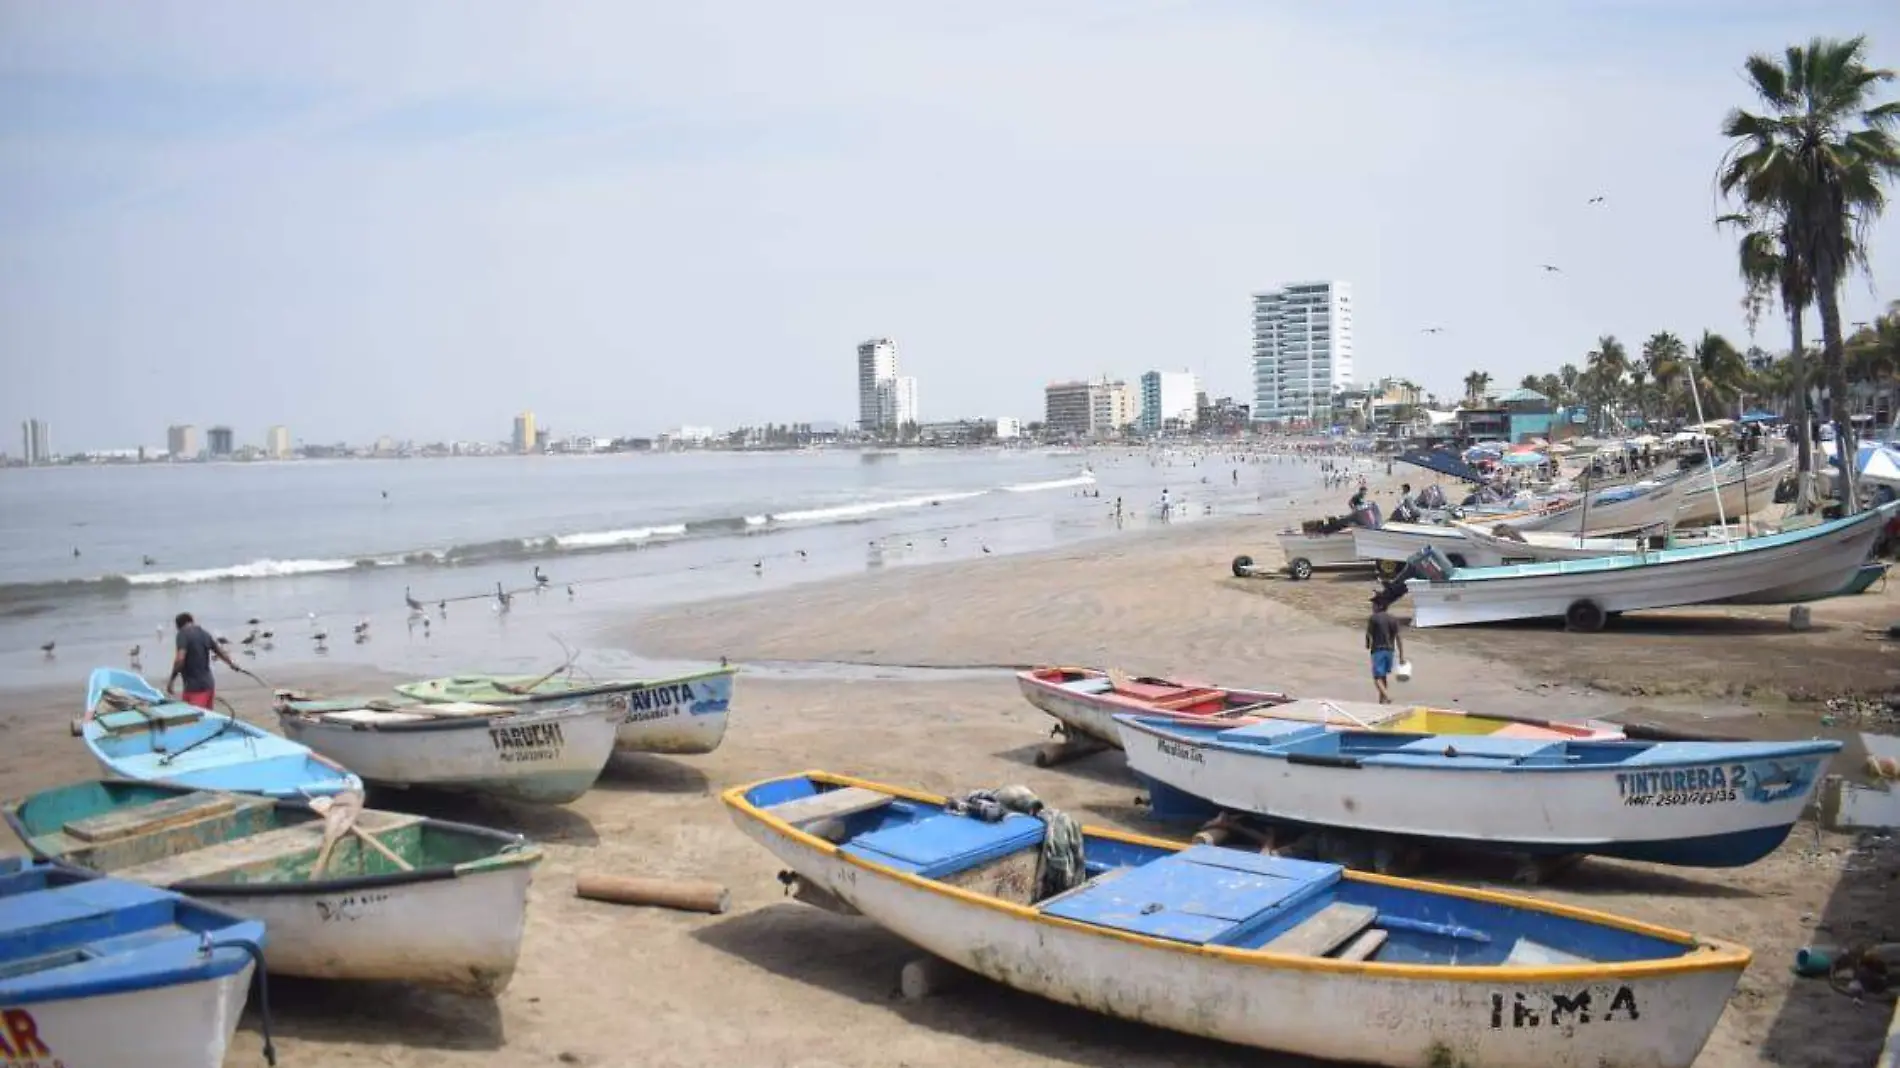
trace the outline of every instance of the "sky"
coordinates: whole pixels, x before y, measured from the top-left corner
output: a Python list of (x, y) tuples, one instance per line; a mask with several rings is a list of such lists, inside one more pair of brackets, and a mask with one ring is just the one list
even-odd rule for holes
[[(649, 434), (674, 426), (854, 419), (857, 342), (893, 337), (927, 420), (1004, 415), (1039, 419), (1047, 381), (1187, 368), (1212, 392), (1251, 401), (1250, 293), (1296, 280), (1341, 279), (1354, 286), (1357, 377), (1406, 376), (1450, 397), (1472, 369), (1506, 383), (1583, 359), (1597, 337), (1721, 331), (1746, 344), (1732, 238), (1713, 227), (1723, 113), (1749, 101), (1742, 59), (1814, 36), (1870, 35), (1874, 62), (1900, 68), (1900, 5), (1890, 0), (1427, 0), (1355, 3), (1083, 0), (592, 3), (0, 2), (0, 427), (0, 450), (18, 454), (21, 419), (49, 419), (56, 451), (162, 445), (168, 423), (231, 424), (242, 444), (283, 423), (296, 441), (504, 439), (522, 408), (558, 434)], [(1866, 319), (1900, 295), (1900, 204), (1867, 238), (1873, 273), (1844, 290), (1844, 320)], [(1774, 317), (1758, 333), (1765, 348), (1786, 344)]]

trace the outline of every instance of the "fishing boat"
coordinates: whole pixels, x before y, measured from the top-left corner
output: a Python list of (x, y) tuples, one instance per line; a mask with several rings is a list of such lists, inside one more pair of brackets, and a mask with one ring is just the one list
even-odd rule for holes
[(1829, 758), (1842, 744), (1831, 740), (1784, 742), (1679, 742), (1614, 739), (1558, 739), (1338, 730), (1275, 719), (1232, 729), (1149, 716), (1117, 716), (1130, 767), (1153, 788), (1150, 811), (1159, 818), (1203, 817), (1227, 809), (1289, 824), (1443, 841), (1525, 853), (1592, 854), (1690, 866), (1733, 867), (1757, 861), (1779, 847), (1817, 787)]
[(1719, 532), (1670, 533), (1659, 527), (1630, 536), (1614, 537), (1564, 535), (1545, 532), (1522, 532), (1509, 528), (1486, 528), (1471, 523), (1459, 522), (1452, 525), (1464, 540), (1467, 563), (1455, 566), (1489, 567), (1515, 563), (1589, 559), (1602, 556), (1637, 555), (1666, 548), (1716, 544), (1748, 535), (1739, 532), (1730, 537)]
[(110, 774), (129, 779), (296, 799), (362, 789), (362, 781), (345, 767), (300, 745), (226, 714), (219, 714), (169, 698), (136, 673), (101, 667), (90, 675), (84, 714), (75, 727), (99, 765)]
[(1130, 677), (1110, 670), (1057, 666), (1035, 668), (1017, 673), (1018, 688), (1030, 703), (1055, 718), (1065, 733), (1089, 738), (1119, 749), (1123, 743), (1113, 718), (1119, 714), (1141, 714), (1196, 723), (1218, 723), (1232, 726), (1273, 719), (1366, 730), (1531, 737), (1623, 737), (1624, 727), (1603, 721), (1566, 722), (1457, 710), (1293, 697), (1282, 693), (1188, 683), (1159, 677)]
[(617, 727), (624, 712), (606, 703), (533, 704), (506, 706), (464, 702), (432, 704), (423, 702), (387, 707), (367, 703), (282, 700), (276, 707), (284, 735), (355, 769), (369, 783), (394, 787), (417, 787), (483, 794), (516, 801), (562, 805), (583, 795), (597, 782), (614, 750)]
[(133, 1064), (187, 1068), (219, 1068), (243, 1009), (256, 960), (266, 939), (264, 925), (202, 905), (174, 892), (8, 855), (0, 861), (0, 1061), (11, 1068), (100, 1068)]
[(1548, 521), (1526, 525), (1508, 519), (1494, 520), (1489, 517), (1477, 517), (1490, 524), (1504, 521), (1520, 531), (1577, 536), (1598, 533), (1615, 533), (1660, 527), (1666, 529), (1676, 523), (1687, 484), (1681, 477), (1666, 480), (1628, 484), (1593, 490), (1587, 494), (1586, 501), (1563, 511), (1561, 515)]
[(1897, 502), (1859, 514), (1777, 534), (1628, 555), (1552, 561), (1484, 568), (1454, 568), (1444, 561), (1421, 561), (1423, 573), (1406, 581), (1414, 607), (1413, 625), (1420, 628), (1518, 619), (1563, 618), (1572, 630), (1599, 630), (1610, 614), (1633, 610), (1717, 603), (1786, 604), (1834, 595), (1857, 579)]
[(1795, 460), (1791, 457), (1753, 462), (1726, 460), (1716, 465), (1713, 471), (1703, 470), (1684, 476), (1685, 484), (1676, 519), (1681, 526), (1735, 518), (1765, 509), (1774, 503), (1774, 494), (1781, 481), (1795, 471)]
[(100, 781), (71, 784), (7, 802), (0, 809), (8, 825), (33, 854), (139, 883), (176, 890), (201, 902), (265, 923), (271, 935), (264, 959), (270, 974), (328, 979), (404, 981), (489, 997), (505, 988), (514, 971), (522, 934), (527, 890), (542, 851), (517, 835), (403, 813), (358, 809), (360, 794), (321, 799), (327, 815), (305, 804), (147, 783)]
[(722, 665), (712, 670), (663, 678), (588, 682), (545, 676), (462, 675), (427, 680), (396, 686), (397, 692), (415, 700), (427, 702), (471, 702), (494, 705), (580, 702), (616, 708), (623, 713), (617, 733), (617, 747), (623, 751), (683, 755), (707, 754), (718, 747), (726, 732), (736, 667)]
[(1592, 911), (1513, 895), (1347, 871), (1339, 866), (1208, 846), (1191, 847), (1104, 829), (1082, 828), (1081, 884), (1049, 894), (1048, 840), (1042, 819), (1013, 814), (993, 823), (949, 810), (939, 796), (813, 771), (736, 788), (722, 795), (737, 826), (786, 864), (796, 897), (863, 917), (927, 951), (1014, 989), (1115, 1017), (1263, 1050), (1382, 1066), (1483, 1065), (1487, 1068), (1686, 1068), (1695, 1061), (1751, 955), (1744, 947)]

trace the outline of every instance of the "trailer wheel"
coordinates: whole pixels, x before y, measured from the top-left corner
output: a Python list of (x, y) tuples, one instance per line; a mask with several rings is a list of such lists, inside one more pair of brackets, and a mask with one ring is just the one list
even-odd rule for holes
[(1397, 578), (1406, 566), (1403, 561), (1381, 560), (1376, 563), (1376, 573), (1382, 581), (1390, 582)]
[(1242, 554), (1235, 557), (1232, 563), (1232, 572), (1234, 577), (1241, 578), (1250, 577), (1254, 561), (1249, 555)]
[(1580, 632), (1595, 632), (1601, 630), (1607, 618), (1602, 608), (1593, 601), (1586, 599), (1580, 599), (1569, 606), (1565, 614), (1566, 630)]
[(1289, 561), (1288, 571), (1292, 578), (1298, 581), (1304, 581), (1310, 579), (1313, 573), (1313, 565), (1307, 558), (1301, 557)]

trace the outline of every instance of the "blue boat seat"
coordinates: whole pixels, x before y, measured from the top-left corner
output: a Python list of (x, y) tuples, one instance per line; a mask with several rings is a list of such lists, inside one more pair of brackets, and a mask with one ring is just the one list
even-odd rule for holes
[(1043, 910), (1046, 914), (1093, 925), (1191, 944), (1229, 943), (1246, 933), (1261, 930), (1332, 887), (1342, 877), (1340, 865), (1264, 855), (1209, 846), (1196, 846), (1130, 870), (1125, 874), (1051, 901)]
[(98, 713), (94, 718), (103, 730), (110, 734), (119, 734), (154, 728), (176, 727), (196, 722), (203, 718), (203, 710), (189, 704), (174, 702), (154, 706), (141, 710), (124, 710)]
[(964, 871), (1041, 842), (1044, 831), (1042, 820), (1013, 812), (994, 824), (971, 817), (942, 812), (910, 822), (860, 835), (841, 848), (845, 853), (898, 870), (933, 879)]
[(1222, 731), (1218, 737), (1220, 741), (1253, 745), (1278, 745), (1309, 737), (1322, 737), (1329, 733), (1325, 726), (1293, 720), (1264, 719), (1259, 722)]

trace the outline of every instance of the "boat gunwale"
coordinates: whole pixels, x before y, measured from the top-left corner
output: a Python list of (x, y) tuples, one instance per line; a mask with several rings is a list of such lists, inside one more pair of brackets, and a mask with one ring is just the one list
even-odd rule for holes
[[(1436, 754), (1381, 751), (1350, 758), (1355, 762), (1345, 765), (1324, 764), (1344, 770), (1360, 770), (1501, 773), (1627, 773), (1631, 766), (1622, 764), (1517, 764), (1480, 756), (1471, 763), (1456, 762), (1456, 757), (1443, 764), (1375, 763), (1380, 756), (1428, 757)], [(1831, 755), (1842, 750), (1844, 743), (1826, 739), (1804, 739), (1778, 743), (1786, 748), (1770, 753), (1740, 757), (1688, 756), (1634, 766), (1642, 772), (1748, 761)], [(1247, 757), (1286, 760), (1293, 754), (1261, 746), (1238, 744), (1217, 738), (1200, 738), (1178, 733), (1146, 720), (1164, 717), (1117, 713), (1113, 719), (1127, 729), (1175, 743), (1218, 750)], [(1654, 741), (1626, 738), (1549, 738), (1549, 745), (1584, 744), (1642, 744), (1650, 746), (1673, 744), (1736, 744), (1695, 741)], [(1364, 731), (1360, 733), (1390, 734), (1395, 732)], [(1457, 735), (1436, 735), (1454, 739)], [(1771, 744), (1752, 741), (1743, 744)]]
[[(194, 897), (267, 897), (331, 893), (450, 880), (515, 866), (535, 867), (545, 856), (540, 846), (520, 834), (422, 815), (414, 826), (450, 831), (503, 843), (494, 853), (474, 860), (415, 868), (411, 870), (298, 882), (269, 882), (249, 883), (195, 879), (155, 885)], [(35, 794), (0, 803), (0, 818), (35, 858), (109, 878), (121, 878), (112, 872), (102, 871), (41, 850), (19, 817), (19, 811)], [(275, 808), (316, 814), (308, 804), (297, 800), (272, 799)], [(157, 785), (177, 793), (232, 793), (129, 780), (129, 785), (146, 786)]]
[[(303, 727), (325, 727), (337, 730), (401, 733), (484, 729), (510, 726), (508, 721), (534, 717), (545, 717), (551, 719), (578, 719), (590, 716), (611, 717), (617, 722), (623, 710), (612, 708), (588, 707), (577, 702), (569, 706), (534, 709), (512, 706), (498, 707), (495, 715), (456, 717), (439, 716), (412, 721), (381, 723), (329, 719), (332, 715), (354, 711), (368, 711), (428, 715), (424, 713), (411, 713), (405, 708), (381, 709), (337, 709), (321, 712), (300, 710), (279, 705), (275, 710), (280, 720), (300, 720)], [(437, 702), (421, 702), (422, 708)]]
[[(1670, 978), (1708, 972), (1734, 971), (1739, 975), (1752, 960), (1752, 951), (1738, 944), (1562, 903), (1468, 887), (1392, 877), (1341, 867), (1345, 880), (1483, 902), (1597, 924), (1689, 947), (1682, 957), (1620, 962), (1524, 966), (1485, 965), (1477, 966), (1407, 964), (1292, 955), (1265, 950), (1178, 942), (1078, 921), (908, 873), (846, 851), (837, 844), (798, 829), (750, 802), (745, 794), (765, 785), (801, 779), (841, 787), (857, 787), (924, 804), (941, 805), (947, 800), (939, 795), (818, 770), (761, 779), (722, 791), (721, 800), (728, 807), (792, 841), (890, 881), (1019, 919), (1167, 952), (1194, 955), (1256, 968), (1329, 973), (1337, 975), (1469, 983), (1593, 981)], [(1187, 844), (1085, 824), (1082, 835), (1178, 852)]]
[[(498, 697), (481, 699), (472, 703), (499, 704), (520, 704), (560, 700), (573, 700), (703, 680), (721, 675), (732, 676), (740, 672), (737, 664), (728, 664), (698, 672), (645, 679), (629, 679), (613, 680), (579, 688), (572, 688), (555, 693), (532, 692), (521, 694), (501, 693)], [(424, 703), (452, 703), (473, 700), (465, 697), (451, 697), (447, 695), (426, 695), (417, 691), (434, 683), (464, 678), (507, 679), (521, 676), (472, 674), (467, 676), (449, 675), (399, 684), (393, 688), (398, 693)]]

